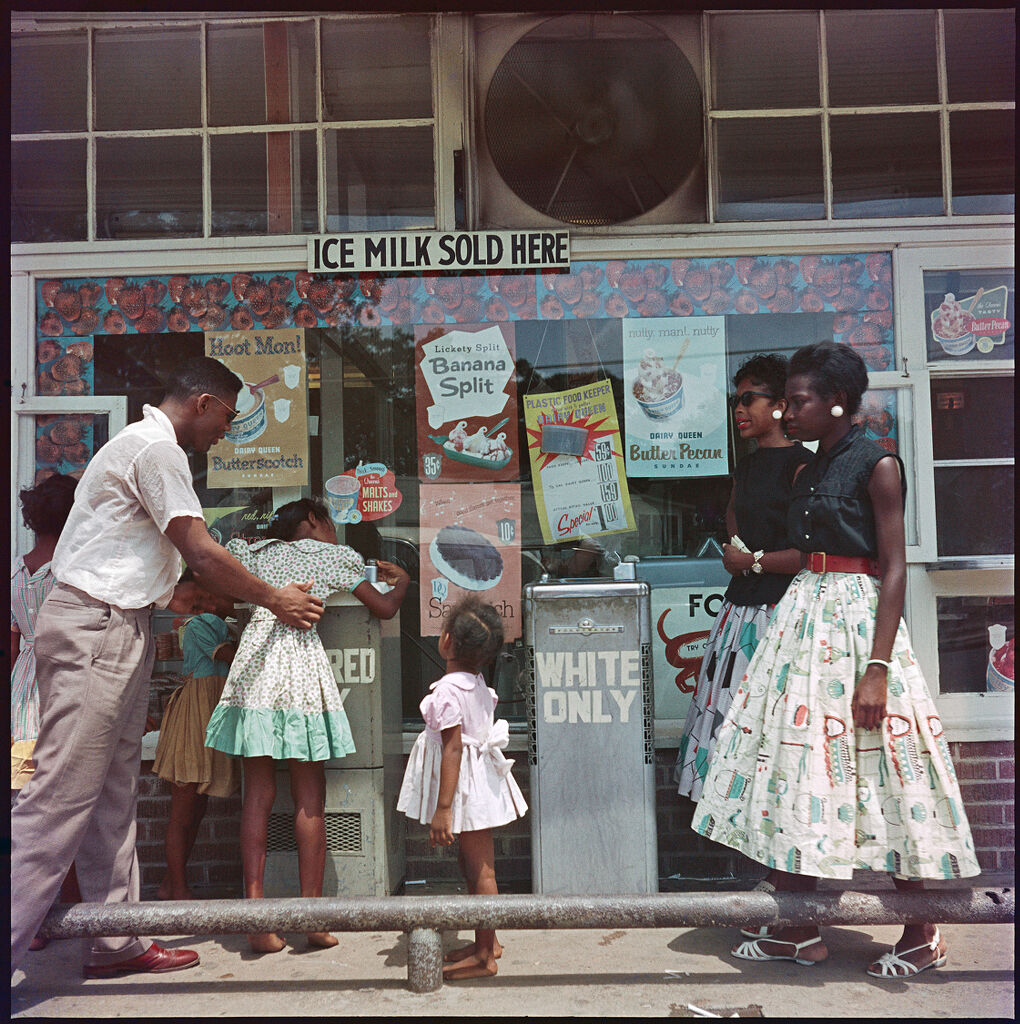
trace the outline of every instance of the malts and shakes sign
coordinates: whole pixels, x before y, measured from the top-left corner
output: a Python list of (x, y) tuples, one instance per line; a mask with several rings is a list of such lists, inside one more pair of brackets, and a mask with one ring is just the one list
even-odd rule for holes
[(434, 270), (537, 270), (569, 267), (569, 231), (535, 231), (359, 233), (309, 237), (308, 242), (308, 272), (392, 272)]

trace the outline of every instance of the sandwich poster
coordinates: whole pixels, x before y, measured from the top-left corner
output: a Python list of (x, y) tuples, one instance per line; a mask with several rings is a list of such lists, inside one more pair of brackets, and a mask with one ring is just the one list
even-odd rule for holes
[(513, 324), (494, 325), (421, 325), (415, 328), (416, 356), (417, 435), (419, 440), (419, 477), (429, 482), (518, 480), (519, 468), (516, 389)]
[(634, 530), (635, 525), (624, 468), (619, 430), (611, 381), (605, 379), (567, 391), (524, 395), (524, 410), (535, 497), (543, 538), (548, 543)]
[(205, 333), (205, 354), (218, 360), (243, 380), (243, 384), (236, 400), (237, 415), (225, 437), (208, 452), (207, 488), (305, 486), (309, 480), (306, 349), (303, 328), (289, 328), (276, 330), (209, 332)]
[(509, 641), (521, 637), (521, 556), (520, 551), (521, 497), (519, 484), (497, 483), (485, 485), (422, 484), (420, 490), (420, 614), (422, 635), (439, 636), (451, 609), (463, 597), (472, 593), (497, 608), (503, 620), (505, 640)]
[(691, 317), (687, 318), (647, 318), (623, 321), (624, 395), (624, 445), (627, 476), (634, 477), (689, 477), (725, 475), (729, 472), (727, 431), (725, 325), (724, 317)]

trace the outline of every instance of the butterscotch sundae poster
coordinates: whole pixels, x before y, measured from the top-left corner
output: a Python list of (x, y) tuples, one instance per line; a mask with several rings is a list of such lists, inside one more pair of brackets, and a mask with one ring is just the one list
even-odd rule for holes
[(521, 636), (521, 560), (520, 547), (521, 501), (519, 484), (497, 483), (486, 485), (422, 484), (420, 490), (420, 617), (422, 634), (436, 636), (441, 633), (452, 606), (465, 595), (474, 594), (497, 608), (503, 620), (505, 639), (509, 641)]
[(547, 543), (634, 530), (634, 520), (621, 453), (621, 441), (611, 382), (606, 379), (567, 391), (524, 395), (524, 409), (535, 497), (543, 538)]
[(205, 354), (217, 359), (243, 380), (236, 402), (238, 413), (225, 437), (208, 452), (207, 487), (212, 488), (305, 486), (309, 479), (306, 348), (303, 328), (291, 328), (271, 331), (249, 331), (206, 332)]
[(415, 328), (416, 352), (417, 431), (419, 447), (419, 477), (430, 482), (517, 480), (519, 470), (513, 324), (488, 325), (421, 325)]
[(724, 317), (691, 317), (687, 318), (646, 318), (623, 321), (624, 389), (624, 445), (627, 476), (634, 477), (692, 477), (728, 474), (725, 335)]

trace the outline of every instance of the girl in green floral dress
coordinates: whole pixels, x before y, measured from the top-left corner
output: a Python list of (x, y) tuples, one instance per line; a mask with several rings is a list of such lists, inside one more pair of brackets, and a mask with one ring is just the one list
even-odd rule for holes
[[(246, 898), (262, 898), (268, 819), (275, 798), (277, 761), (287, 761), (295, 807), (295, 827), (301, 896), (321, 896), (325, 861), (325, 762), (356, 750), (333, 673), (316, 629), (303, 630), (284, 624), (267, 610), (257, 607), (241, 639), (220, 699), (207, 728), (205, 745), (243, 759), (244, 787), (241, 826), (242, 863)], [(406, 572), (389, 562), (379, 562), (379, 579), (394, 588), (384, 594), (365, 579), (363, 558), (351, 548), (339, 544), (325, 504), (318, 498), (292, 502), (277, 509), (265, 539), (251, 544), (232, 539), (226, 547), (251, 572), (272, 585), (310, 580), (310, 593), (323, 599), (336, 591), (350, 591), (376, 616), (387, 620), (397, 613), (409, 582)], [(285, 947), (284, 939), (272, 932), (248, 936), (254, 952), (277, 952)], [(338, 941), (327, 932), (311, 932), (307, 937), (312, 946), (331, 947)]]

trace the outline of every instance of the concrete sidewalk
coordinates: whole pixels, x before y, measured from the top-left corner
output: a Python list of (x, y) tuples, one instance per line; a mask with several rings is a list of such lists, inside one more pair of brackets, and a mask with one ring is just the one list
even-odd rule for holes
[[(894, 942), (901, 929), (891, 925), (865, 928), (841, 927), (822, 929), (831, 957), (823, 964), (804, 968), (788, 962), (748, 963), (726, 955), (738, 932), (732, 929), (677, 929), (501, 931), (500, 937), (506, 948), (497, 978), (448, 983), (437, 993), (415, 995), (407, 988), (405, 935), (393, 933), (338, 933), (339, 945), (331, 950), (308, 950), (302, 935), (288, 935), (289, 948), (278, 954), (253, 957), (243, 935), (166, 940), (163, 945), (198, 949), (200, 966), (176, 974), (83, 981), (80, 971), (85, 940), (52, 941), (45, 950), (30, 954), (12, 979), (11, 1017), (117, 1017), (309, 1016), (653, 1017), (690, 1016), (689, 1006), (767, 1017), (929, 1018), (1014, 1018), (1013, 925), (947, 925), (942, 928), (949, 944), (949, 963), (909, 981), (884, 982), (867, 977), (863, 969)], [(473, 936), (445, 934), (444, 945), (453, 949)]]

